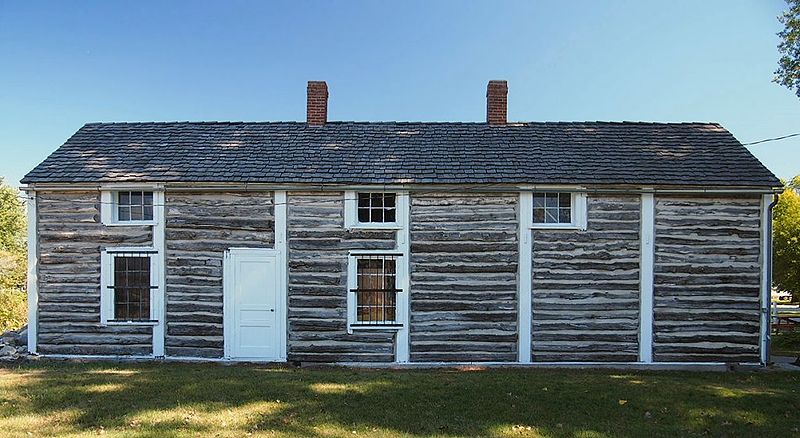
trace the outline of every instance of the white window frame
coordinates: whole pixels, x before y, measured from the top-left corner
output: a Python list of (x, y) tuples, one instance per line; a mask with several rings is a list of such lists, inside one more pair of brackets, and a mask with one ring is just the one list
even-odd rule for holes
[[(101, 191), (101, 205), (100, 209), (101, 215), (101, 222), (107, 226), (154, 226), (158, 224), (158, 219), (157, 208), (164, 204), (165, 197), (163, 192), (152, 186), (138, 186), (136, 187), (123, 187), (106, 190)], [(118, 217), (118, 206), (119, 192), (140, 191), (153, 193), (153, 220), (138, 220), (120, 221)]]
[[(401, 307), (406, 303), (405, 297), (408, 293), (408, 274), (406, 256), (396, 250), (360, 250), (358, 251), (351, 251), (348, 255), (347, 298), (347, 309), (348, 333), (353, 333), (354, 330), (402, 330), (406, 325), (406, 312), (401, 311)], [(395, 302), (395, 321), (389, 324), (367, 324), (359, 323), (357, 319), (357, 309), (356, 292), (352, 291), (358, 287), (357, 268), (358, 258), (376, 255), (390, 255), (395, 257), (396, 263), (396, 274), (395, 283), (398, 290)]]
[(587, 230), (587, 194), (582, 192), (575, 192), (570, 190), (560, 189), (541, 189), (532, 191), (531, 192), (532, 195), (539, 193), (571, 193), (571, 217), (572, 221), (569, 223), (537, 223), (533, 222), (533, 205), (530, 206), (531, 211), (530, 216), (530, 229), (549, 229), (572, 230)]
[[(401, 192), (392, 191), (388, 191), (377, 189), (370, 189), (345, 191), (344, 196), (344, 217), (346, 229), (368, 229), (391, 230), (398, 230), (403, 228), (404, 218), (402, 212), (405, 211), (408, 200), (408, 196), (402, 196)], [(390, 193), (395, 195), (395, 222), (360, 222), (358, 219), (358, 193)]]
[[(162, 290), (161, 282), (160, 253), (155, 247), (110, 247), (102, 250), (101, 255), (100, 296), (101, 324), (106, 325), (155, 325), (159, 323), (160, 294)], [(137, 321), (115, 320), (114, 315), (114, 289), (107, 287), (113, 285), (114, 279), (114, 258), (118, 256), (130, 256), (139, 253), (146, 253), (150, 260), (150, 310), (149, 321)]]

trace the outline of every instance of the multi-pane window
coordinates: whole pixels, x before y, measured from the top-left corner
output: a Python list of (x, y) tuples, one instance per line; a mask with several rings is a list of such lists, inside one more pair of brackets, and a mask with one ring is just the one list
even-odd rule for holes
[(533, 195), (533, 224), (569, 224), (573, 223), (572, 202), (572, 194), (567, 192), (535, 192)]
[(145, 253), (140, 254), (119, 254), (113, 256), (112, 284), (107, 287), (113, 291), (113, 319), (123, 321), (137, 321), (150, 320), (150, 313), (151, 291), (154, 287), (151, 283), (151, 256)]
[(116, 199), (117, 219), (119, 222), (140, 221), (153, 221), (153, 191), (121, 191), (116, 193)]
[(393, 255), (358, 255), (356, 259), (356, 288), (350, 291), (355, 294), (355, 324), (394, 324), (396, 320), (397, 293), (401, 290), (397, 289), (397, 258)]
[(357, 194), (357, 208), (358, 222), (363, 223), (392, 223), (396, 222), (396, 193), (372, 192), (361, 192)]

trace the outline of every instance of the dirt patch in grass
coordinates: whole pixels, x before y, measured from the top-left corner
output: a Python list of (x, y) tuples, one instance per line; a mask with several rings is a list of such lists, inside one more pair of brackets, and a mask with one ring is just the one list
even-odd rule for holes
[(0, 436), (56, 435), (167, 436), (289, 436), (372, 437), (541, 436), (600, 437), (623, 436), (798, 436), (800, 401), (800, 373), (755, 372), (751, 373), (643, 372), (519, 369), (465, 370), (417, 370), (293, 369), (205, 364), (178, 364), (38, 363), (0, 369)]

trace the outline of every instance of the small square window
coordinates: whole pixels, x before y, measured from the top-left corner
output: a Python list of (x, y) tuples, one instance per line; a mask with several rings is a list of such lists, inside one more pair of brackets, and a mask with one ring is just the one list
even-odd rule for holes
[(541, 225), (573, 225), (575, 217), (573, 210), (573, 194), (568, 192), (535, 192), (533, 195), (533, 223)]
[(154, 216), (153, 213), (153, 192), (149, 191), (123, 191), (117, 192), (116, 203), (117, 221), (121, 222), (140, 221), (152, 221)]
[(357, 215), (359, 223), (392, 223), (396, 222), (396, 193), (374, 192), (360, 192), (357, 196)]

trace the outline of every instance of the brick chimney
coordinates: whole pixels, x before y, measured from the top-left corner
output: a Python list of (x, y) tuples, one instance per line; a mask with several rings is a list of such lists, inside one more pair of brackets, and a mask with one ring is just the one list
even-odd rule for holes
[(507, 122), (507, 98), (508, 88), (506, 80), (490, 80), (487, 87), (487, 111), (486, 120), (489, 125), (505, 125)]
[(323, 126), (327, 121), (328, 88), (325, 81), (308, 81), (307, 90), (307, 124), (311, 126)]

